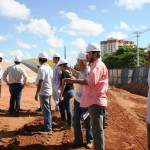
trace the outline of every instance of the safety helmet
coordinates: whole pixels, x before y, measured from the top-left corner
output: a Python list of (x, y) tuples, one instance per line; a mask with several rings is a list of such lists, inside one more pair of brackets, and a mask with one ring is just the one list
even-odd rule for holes
[(64, 64), (68, 64), (68, 61), (67, 60), (62, 58), (62, 59), (59, 60), (57, 64), (57, 66)]
[(147, 48), (147, 51), (150, 51), (150, 42)]
[(23, 60), (18, 56), (16, 56), (14, 60), (16, 62), (21, 62)]
[(53, 53), (53, 58), (56, 57), (60, 58), (60, 54), (59, 53), (55, 53), (54, 55)]
[(48, 59), (48, 56), (46, 52), (41, 52), (38, 57), (39, 58), (44, 58)]
[(3, 54), (0, 54), (0, 58), (3, 58)]
[(98, 52), (102, 51), (100, 49), (100, 46), (98, 44), (94, 43), (89, 43), (86, 49), (86, 52), (98, 51)]
[(77, 59), (82, 60), (87, 60), (86, 56), (86, 52), (81, 51), (78, 55), (77, 58)]

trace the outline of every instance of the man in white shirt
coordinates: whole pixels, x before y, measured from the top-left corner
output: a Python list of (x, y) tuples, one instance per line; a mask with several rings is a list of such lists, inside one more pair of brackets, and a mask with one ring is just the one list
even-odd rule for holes
[(60, 82), (61, 71), (57, 65), (59, 60), (60, 60), (60, 55), (57, 53), (56, 52), (53, 56), (53, 61), (55, 64), (53, 68), (53, 90), (52, 95), (54, 100), (56, 104), (55, 109), (56, 111), (59, 110), (59, 106), (58, 105), (59, 101), (59, 97), (60, 93), (59, 92), (60, 86), (61, 80)]
[[(20, 113), (20, 104), (22, 92), (22, 90), (27, 82), (27, 75), (25, 71), (20, 65), (21, 61), (22, 61), (20, 57), (18, 56), (17, 56), (14, 61), (15, 65), (8, 67), (5, 71), (3, 75), (3, 79), (9, 87), (10, 95), (11, 95), (10, 98), (10, 102), (9, 113), (11, 116), (14, 112), (16, 117), (19, 117)], [(9, 79), (8, 81), (7, 76), (8, 74)], [(23, 81), (21, 80), (24, 79)]]
[(50, 105), (50, 100), (52, 93), (52, 86), (53, 72), (50, 66), (47, 64), (48, 56), (45, 52), (43, 52), (39, 54), (39, 62), (41, 66), (40, 67), (38, 70), (37, 78), (36, 80), (37, 90), (35, 96), (35, 100), (38, 100), (38, 96), (39, 96), (40, 104), (43, 116), (44, 116), (44, 126), (41, 130), (41, 133), (44, 134), (51, 134), (52, 132), (52, 117)]
[[(148, 77), (147, 82), (148, 80), (148, 88), (149, 86), (148, 95), (148, 107), (146, 120), (147, 124), (147, 132), (148, 146), (148, 150), (150, 150), (150, 69), (149, 67)], [(147, 49), (148, 52), (147, 53), (148, 56), (147, 57), (148, 63), (150, 67), (150, 42), (149, 45)]]

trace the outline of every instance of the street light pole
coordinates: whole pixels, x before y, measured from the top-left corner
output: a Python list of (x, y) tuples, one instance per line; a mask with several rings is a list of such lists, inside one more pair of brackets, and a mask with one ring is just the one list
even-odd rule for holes
[(138, 32), (134, 32), (135, 35), (136, 33), (137, 43), (137, 67), (139, 67), (140, 66), (139, 61), (139, 52), (138, 43), (138, 39), (142, 33), (149, 31), (150, 29), (148, 29), (141, 32), (136, 31)]
[(136, 33), (137, 41), (137, 67), (139, 67), (139, 53), (138, 42), (139, 32)]

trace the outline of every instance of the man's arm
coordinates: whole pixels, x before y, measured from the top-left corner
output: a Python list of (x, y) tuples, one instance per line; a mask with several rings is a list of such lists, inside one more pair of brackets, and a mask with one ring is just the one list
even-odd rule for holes
[(69, 78), (65, 78), (64, 81), (66, 83), (73, 84), (74, 83), (84, 85), (88, 85), (87, 81), (85, 80), (87, 79), (75, 79)]
[(69, 68), (68, 66), (69, 71), (72, 72), (72, 75), (77, 78), (79, 78), (80, 72), (74, 69), (70, 66)]
[(23, 87), (27, 84), (27, 80), (28, 78), (26, 73), (23, 69), (23, 76), (24, 80), (23, 81), (22, 88), (25, 88)]
[(6, 83), (9, 87), (9, 83), (7, 79), (8, 71), (8, 67), (3, 74), (3, 81), (6, 82)]
[(43, 85), (43, 80), (39, 80), (39, 84), (38, 82), (36, 93), (35, 96), (35, 100), (38, 100), (38, 96), (39, 92)]

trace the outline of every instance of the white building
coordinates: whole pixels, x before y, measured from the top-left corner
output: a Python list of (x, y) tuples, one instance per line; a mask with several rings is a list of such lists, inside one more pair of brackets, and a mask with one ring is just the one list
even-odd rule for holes
[(134, 42), (133, 41), (123, 40), (119, 40), (114, 38), (110, 38), (105, 41), (101, 41), (100, 43), (101, 49), (101, 55), (103, 58), (104, 54), (109, 53), (110, 54), (118, 49), (119, 46), (128, 45), (134, 46)]

